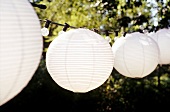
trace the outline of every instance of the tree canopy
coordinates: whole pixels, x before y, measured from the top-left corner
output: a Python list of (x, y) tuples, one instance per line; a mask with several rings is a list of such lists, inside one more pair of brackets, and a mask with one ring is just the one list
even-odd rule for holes
[[(170, 69), (169, 65), (158, 66), (153, 73), (141, 79), (134, 79), (123, 76), (114, 69), (113, 70), (109, 78), (103, 85), (96, 89), (88, 93), (84, 94), (75, 94), (71, 92), (66, 91), (56, 85), (48, 73), (45, 64), (45, 59), (42, 59), (39, 67), (34, 76), (26, 88), (15, 98), (10, 102), (3, 106), (4, 110), (3, 112), (16, 111), (22, 111), (26, 112), (26, 108), (28, 109), (27, 111), (34, 111), (29, 107), (35, 108), (39, 111), (42, 110), (47, 109), (51, 111), (56, 108), (64, 110), (62, 111), (87, 112), (137, 112), (149, 110), (154, 111), (160, 110), (163, 111), (169, 108), (170, 100), (169, 102), (170, 94)], [(46, 10), (35, 7), (35, 10), (40, 20), (45, 20), (47, 19), (51, 21), (63, 24), (67, 23), (72, 26), (79, 27), (84, 27), (90, 29), (97, 29), (102, 36), (105, 37), (105, 33), (102, 31), (108, 30), (113, 44), (115, 36), (121, 36), (126, 32), (131, 33), (129, 32), (141, 31), (146, 30), (150, 32), (152, 31), (156, 31), (161, 28), (169, 27), (170, 19), (170, 0), (31, 0), (38, 4), (43, 4), (47, 6)], [(44, 54), (48, 48), (48, 46), (53, 39), (57, 37), (58, 33), (63, 29), (63, 27), (55, 24), (50, 24), (49, 28), (50, 32), (49, 35), (44, 37)], [(42, 28), (46, 22), (41, 21)], [(28, 101), (24, 102), (23, 100)]]
[[(128, 33), (138, 31), (143, 32), (144, 29), (149, 32), (156, 31), (161, 28), (168, 27), (170, 22), (169, 18), (170, 8), (170, 0), (80, 0), (42, 0), (38, 3), (46, 4), (48, 8), (45, 10), (36, 9), (38, 14), (41, 19), (49, 19), (61, 23), (67, 23), (73, 26), (80, 27), (85, 27), (91, 29), (96, 28), (100, 34), (105, 35), (102, 31), (108, 30), (112, 39), (112, 45), (114, 42), (114, 37), (118, 36), (122, 36), (124, 33)], [(146, 109), (146, 108), (142, 109), (142, 104), (148, 108), (155, 108), (157, 109), (165, 106), (165, 105), (170, 103), (165, 97), (169, 97), (169, 95), (161, 96), (161, 94), (167, 94), (169, 90), (167, 88), (169, 84), (169, 65), (166, 66), (158, 66), (154, 72), (148, 76), (144, 78), (140, 79), (133, 79), (125, 77), (121, 75), (114, 69), (109, 79), (100, 87), (94, 91), (94, 94), (101, 93), (100, 95), (102, 96), (98, 104), (98, 111), (105, 111), (105, 112), (114, 110), (117, 111), (125, 112), (129, 111), (133, 112)], [(49, 38), (56, 36), (58, 32), (62, 30), (62, 27), (51, 25)], [(150, 106), (149, 104), (154, 102), (158, 102), (153, 104), (157, 107)]]

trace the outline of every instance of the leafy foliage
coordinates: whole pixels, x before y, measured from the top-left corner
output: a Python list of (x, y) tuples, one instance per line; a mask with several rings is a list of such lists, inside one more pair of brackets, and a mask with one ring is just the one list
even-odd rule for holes
[[(160, 28), (167, 27), (169, 24), (169, 14), (170, 10), (169, 7), (170, 1), (168, 0), (163, 2), (162, 0), (154, 2), (155, 1), (137, 0), (90, 0), (84, 1), (86, 0), (77, 1), (79, 0), (69, 1), (66, 0), (62, 2), (60, 1), (53, 1), (49, 2), (44, 0), (41, 2), (50, 5), (49, 12), (45, 11), (43, 16), (39, 13), (39, 9), (37, 11), (40, 17), (44, 19), (49, 17), (52, 21), (56, 21), (62, 23), (66, 22), (73, 26), (82, 27), (86, 27), (90, 29), (95, 28), (99, 31), (107, 30), (113, 32), (109, 35), (112, 37), (112, 44), (114, 43), (113, 38), (116, 36), (120, 36), (126, 32), (132, 32), (146, 29), (150, 32), (152, 31), (156, 31)], [(165, 66), (158, 66), (156, 70), (153, 73), (146, 77), (141, 79), (133, 79), (123, 76), (113, 69), (112, 73), (109, 79), (100, 87), (89, 93), (92, 93), (98, 98), (97, 103), (96, 111), (103, 112), (114, 112), (136, 112), (145, 111), (146, 109), (159, 110), (159, 109), (163, 110), (169, 108), (165, 106), (167, 106), (170, 102), (166, 99), (170, 97), (168, 94), (169, 92), (169, 69), (170, 71), (169, 65)], [(60, 28), (52, 27), (50, 36), (58, 34), (53, 33), (61, 30)], [(55, 7), (57, 3), (57, 5), (61, 7)], [(53, 19), (49, 16), (53, 15)], [(115, 33), (118, 32), (118, 35)], [(155, 105), (153, 106), (149, 104)]]
[[(96, 89), (87, 93), (83, 94), (76, 94), (65, 90), (57, 85), (52, 79), (48, 73), (45, 64), (45, 53), (48, 46), (53, 39), (57, 37), (58, 33), (62, 30), (63, 27), (52, 24), (49, 26), (50, 32), (49, 36), (44, 37), (44, 58), (41, 62), (39, 67), (32, 79), (26, 88), (17, 96), (9, 102), (2, 106), (2, 112), (9, 112), (14, 111), (18, 112), (25, 111), (23, 112), (36, 110), (38, 111), (42, 111), (46, 110), (51, 111), (56, 110), (80, 112), (131, 112), (156, 111), (160, 110), (163, 111), (169, 108), (170, 100), (170, 66), (168, 65), (158, 66), (153, 73), (141, 79), (134, 79), (123, 76), (113, 69), (112, 73), (108, 79), (103, 85)], [(72, 26), (79, 27), (85, 27), (91, 29), (95, 28), (104, 36), (105, 34), (101, 32), (105, 30), (110, 31), (110, 35), (112, 38), (112, 45), (114, 42), (113, 40), (115, 36), (120, 36), (126, 32), (132, 32), (145, 29), (149, 31), (155, 31), (161, 28), (169, 26), (170, 10), (170, 0), (158, 0), (154, 1), (150, 0), (33, 0), (37, 3), (44, 4), (48, 7), (44, 10), (37, 8), (35, 8), (39, 18), (43, 20), (47, 19), (56, 22), (63, 24), (67, 23)], [(41, 21), (42, 28), (45, 23)]]

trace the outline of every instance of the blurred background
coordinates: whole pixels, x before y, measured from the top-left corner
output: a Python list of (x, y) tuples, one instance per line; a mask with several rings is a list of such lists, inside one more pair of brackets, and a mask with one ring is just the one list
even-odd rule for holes
[[(57, 85), (53, 80), (49, 74), (46, 68), (45, 62), (45, 58), (46, 52), (50, 43), (53, 39), (57, 37), (58, 33), (64, 28), (55, 24), (50, 24), (49, 29), (49, 36), (43, 36), (44, 44), (44, 50), (42, 54), (42, 58), (37, 70), (28, 84), (20, 93), (8, 102), (0, 107), (0, 112), (32, 112), (36, 111), (57, 112), (61, 111), (62, 112), (129, 112), (158, 111), (164, 111), (169, 109), (170, 101), (170, 65), (158, 65), (154, 72), (147, 76), (139, 79), (126, 77), (118, 73), (114, 68), (110, 76), (103, 85), (94, 90), (87, 93), (74, 93), (70, 91), (64, 89)], [(170, 21), (170, 0), (31, 0), (31, 2), (38, 4), (42, 4), (46, 5), (47, 9), (42, 9), (34, 6), (34, 8), (40, 20), (46, 20), (46, 19), (63, 24), (67, 23), (72, 26), (79, 27), (85, 27), (91, 29), (97, 29), (102, 36), (105, 37), (105, 33), (102, 32), (108, 30), (111, 38), (111, 44), (115, 43), (113, 38), (122, 36), (124, 33), (128, 33), (138, 31), (145, 31), (149, 32), (156, 31), (162, 28), (168, 28)], [(42, 28), (44, 27), (45, 22), (40, 21)]]

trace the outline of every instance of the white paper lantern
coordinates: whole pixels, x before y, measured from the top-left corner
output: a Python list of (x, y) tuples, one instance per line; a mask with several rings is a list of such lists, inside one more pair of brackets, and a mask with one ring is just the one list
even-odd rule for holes
[(43, 46), (41, 33), (40, 30), (41, 29), (40, 25), (39, 20), (33, 8), (28, 1), (29, 0), (0, 0), (0, 105), (1, 105), (7, 102), (19, 93), (28, 83), (32, 77), (39, 64), (42, 52), (42, 46)]
[(170, 64), (170, 49), (169, 51), (170, 45), (170, 30), (168, 29), (162, 29), (158, 30), (155, 34), (154, 32), (147, 34), (150, 36), (156, 41), (159, 47), (160, 51), (160, 55), (159, 64), (163, 65), (164, 64)]
[(87, 29), (80, 28), (78, 29), (72, 29), (64, 33), (53, 40), (49, 47), (47, 51), (46, 58), (47, 69), (49, 72), (54, 81), (60, 86), (68, 90), (75, 92), (81, 92), (79, 93), (87, 92), (96, 88), (103, 84), (111, 74), (113, 67), (113, 56), (111, 48), (108, 41), (98, 34), (92, 31)]
[(129, 34), (128, 35), (127, 33), (125, 37), (122, 37), (116, 40), (114, 44), (112, 45), (112, 49), (114, 57), (114, 68), (121, 74), (128, 77), (135, 78), (142, 78), (148, 75), (155, 70), (155, 69), (158, 64), (159, 53), (159, 49), (158, 46), (154, 40), (144, 34), (136, 32), (133, 33)]

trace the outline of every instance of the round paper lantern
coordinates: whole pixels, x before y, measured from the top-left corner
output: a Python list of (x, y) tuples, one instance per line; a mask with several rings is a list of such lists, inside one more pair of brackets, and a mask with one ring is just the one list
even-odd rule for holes
[(111, 48), (108, 41), (98, 34), (92, 31), (87, 29), (80, 28), (78, 29), (72, 29), (60, 35), (51, 42), (47, 51), (46, 57), (46, 61), (47, 69), (53, 79), (58, 85), (67, 90), (79, 93), (82, 93), (87, 92), (96, 88), (103, 84), (111, 74), (113, 67), (113, 56)]
[(158, 65), (159, 51), (158, 45), (156, 43), (153, 39), (146, 35), (141, 33), (135, 32), (134, 33), (128, 34), (127, 33), (125, 37), (118, 38), (112, 46), (112, 49), (114, 57), (114, 68), (121, 74), (128, 77), (135, 78), (142, 78), (148, 75), (155, 70), (156, 66)]
[(43, 46), (39, 20), (33, 8), (28, 1), (29, 0), (0, 0), (0, 105), (1, 105), (7, 102), (19, 93), (28, 83), (32, 77), (39, 64), (42, 52), (42, 46)]
[(169, 51), (170, 45), (170, 30), (168, 29), (162, 29), (158, 30), (155, 34), (154, 32), (147, 34), (150, 36), (156, 41), (159, 47), (160, 51), (160, 55), (159, 64), (170, 64), (170, 49)]

